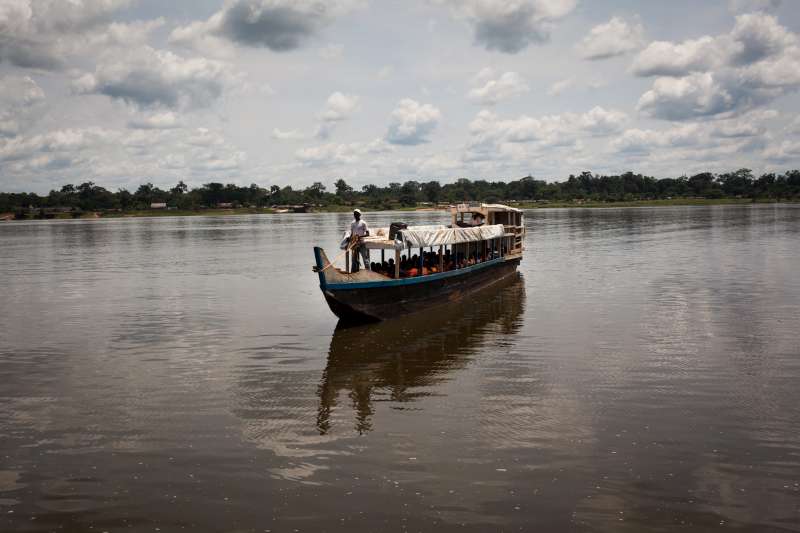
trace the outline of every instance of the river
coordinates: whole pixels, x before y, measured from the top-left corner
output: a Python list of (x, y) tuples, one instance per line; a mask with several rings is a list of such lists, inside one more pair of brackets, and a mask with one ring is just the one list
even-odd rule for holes
[[(526, 251), (518, 279), (451, 306), (403, 320), (358, 328), (340, 328), (324, 301), (312, 268), (314, 243), (333, 252), (350, 215), (310, 214), (12, 222), (0, 225), (0, 531), (439, 531), (598, 531), (689, 530), (800, 531), (800, 207), (791, 205), (528, 210)], [(399, 219), (413, 224), (445, 222), (445, 212), (367, 213), (363, 217), (373, 228)]]

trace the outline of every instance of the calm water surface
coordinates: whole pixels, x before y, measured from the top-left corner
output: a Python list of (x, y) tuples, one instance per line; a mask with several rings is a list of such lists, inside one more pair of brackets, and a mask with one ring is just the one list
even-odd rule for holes
[[(324, 303), (311, 268), (313, 243), (333, 250), (350, 216), (326, 214), (0, 223), (0, 531), (462, 531), (800, 531), (800, 207), (748, 206), (587, 210), (540, 210), (527, 213), (527, 250), (519, 279), (443, 310), (392, 323), (342, 330)], [(399, 219), (414, 223), (445, 221), (444, 213), (366, 213), (372, 226)]]

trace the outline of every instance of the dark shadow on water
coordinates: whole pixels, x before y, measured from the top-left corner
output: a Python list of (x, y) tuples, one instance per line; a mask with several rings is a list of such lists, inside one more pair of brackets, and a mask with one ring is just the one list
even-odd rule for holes
[(395, 320), (358, 326), (341, 323), (337, 325), (331, 340), (327, 364), (318, 389), (320, 399), (316, 426), (321, 435), (331, 430), (331, 414), (339, 403), (341, 394), (346, 392), (356, 416), (355, 429), (360, 433), (371, 431), (376, 401), (407, 403), (435, 394), (433, 387), (449, 378), (454, 371), (465, 367), (489, 343), (505, 339), (517, 333), (521, 327), (525, 301), (525, 287), (520, 275), (514, 276), (457, 302)]

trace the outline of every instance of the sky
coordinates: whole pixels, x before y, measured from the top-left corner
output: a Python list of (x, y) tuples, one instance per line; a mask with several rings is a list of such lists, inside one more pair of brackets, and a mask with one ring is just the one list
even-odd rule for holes
[(411, 180), (451, 182), (459, 178), (509, 180), (528, 175), (554, 182), (584, 171), (605, 174), (633, 171), (660, 177), (751, 168), (757, 173), (800, 168), (800, 0), (673, 0), (664, 3), (627, 0), (155, 0), (0, 0), (0, 190), (41, 192), (90, 180), (111, 190), (136, 187), (147, 181), (166, 188), (181, 180), (193, 187), (209, 182), (305, 187), (318, 180), (329, 186), (340, 177), (355, 187)]

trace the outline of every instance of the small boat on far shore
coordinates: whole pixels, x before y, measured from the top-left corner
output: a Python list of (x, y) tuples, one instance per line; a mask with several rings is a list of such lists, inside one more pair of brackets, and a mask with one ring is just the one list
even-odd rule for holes
[(369, 252), (380, 251), (380, 267), (374, 271), (367, 269), (349, 272), (350, 249), (345, 250), (345, 269), (336, 268), (321, 247), (314, 247), (316, 264), (314, 270), (319, 276), (321, 290), (332, 312), (346, 322), (380, 321), (442, 305), (497, 282), (515, 273), (523, 255), (524, 219), (521, 210), (498, 204), (460, 204), (451, 208), (452, 222), (449, 226), (397, 226), (377, 230), (375, 235), (363, 238), (361, 242)]

